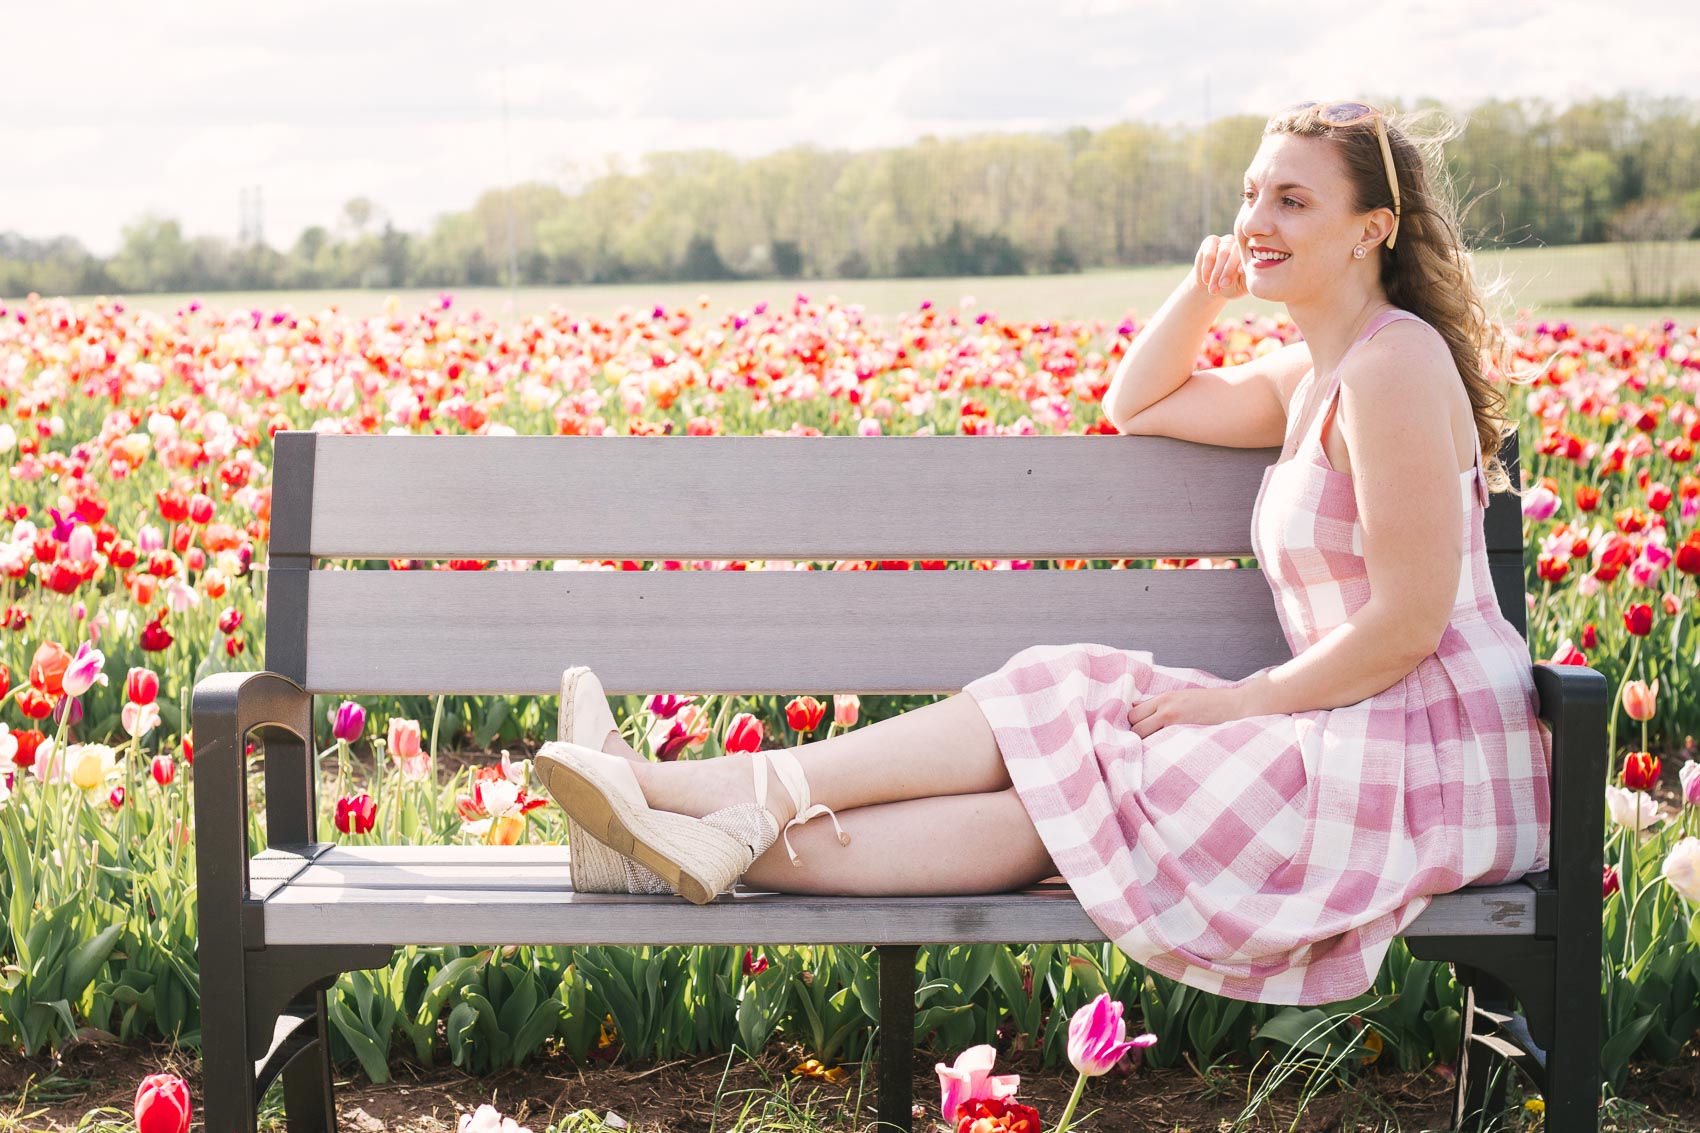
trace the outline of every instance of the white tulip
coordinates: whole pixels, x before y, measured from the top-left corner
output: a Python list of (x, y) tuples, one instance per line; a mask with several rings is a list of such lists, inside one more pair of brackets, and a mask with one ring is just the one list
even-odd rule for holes
[(1606, 790), (1608, 804), (1613, 822), (1620, 826), (1638, 831), (1652, 825), (1658, 819), (1657, 802), (1645, 792), (1627, 790), (1609, 785)]
[(1663, 864), (1661, 872), (1669, 884), (1688, 902), (1700, 904), (1700, 839), (1690, 836), (1682, 839), (1671, 849)]

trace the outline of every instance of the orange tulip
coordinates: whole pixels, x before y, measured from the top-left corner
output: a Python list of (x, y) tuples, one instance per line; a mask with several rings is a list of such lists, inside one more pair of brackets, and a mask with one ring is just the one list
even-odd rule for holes
[(50, 641), (40, 644), (29, 668), (29, 680), (31, 685), (42, 693), (55, 698), (63, 694), (63, 677), (71, 662), (71, 655), (59, 643)]

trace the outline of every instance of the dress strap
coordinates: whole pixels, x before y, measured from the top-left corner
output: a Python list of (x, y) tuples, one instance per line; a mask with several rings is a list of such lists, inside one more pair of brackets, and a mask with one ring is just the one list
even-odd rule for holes
[(1386, 326), (1402, 319), (1421, 319), (1416, 314), (1394, 307), (1375, 316), (1351, 343), (1339, 361), (1322, 382), (1303, 432), (1297, 436), (1301, 443), (1294, 446), (1295, 451), (1314, 436), (1320, 441), (1321, 426), (1328, 417), (1339, 390), (1344, 363), (1356, 349)]

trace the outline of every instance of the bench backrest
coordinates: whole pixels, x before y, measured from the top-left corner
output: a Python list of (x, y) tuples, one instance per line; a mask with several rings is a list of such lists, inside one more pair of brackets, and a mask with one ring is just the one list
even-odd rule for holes
[[(555, 694), (563, 667), (590, 664), (611, 693), (951, 693), (1031, 644), (1089, 642), (1152, 651), (1157, 661), (1237, 678), (1290, 657), (1261, 570), (468, 571), (313, 569), (320, 559), (914, 560), (1247, 557), (1253, 496), (1277, 450), (1236, 450), (1153, 437), (742, 437), (348, 436), (286, 431), (276, 434), (265, 665), (319, 694)], [(1503, 613), (1521, 632), (1525, 622), (1522, 526), (1516, 498), (1498, 494), (1486, 517), (1493, 576)], [(1516, 438), (1504, 453), (1515, 481)]]

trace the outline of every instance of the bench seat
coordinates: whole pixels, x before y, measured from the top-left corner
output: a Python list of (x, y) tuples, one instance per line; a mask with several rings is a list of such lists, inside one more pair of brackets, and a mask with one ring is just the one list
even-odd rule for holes
[[(942, 940), (965, 943), (1069, 943), (1102, 941), (1104, 936), (1060, 879), (1013, 894), (915, 898), (825, 897), (740, 891), (701, 909), (674, 898), (574, 893), (569, 886), (567, 846), (393, 846), (343, 847), (320, 843), (298, 848), (273, 848), (252, 859), (252, 900), (260, 904), (266, 945), (319, 944), (453, 945), (476, 939), (498, 939), (507, 944), (916, 944)], [(1525, 936), (1535, 933), (1536, 887), (1520, 879), (1510, 884), (1469, 888), (1439, 896), (1402, 936), (1498, 935)]]

